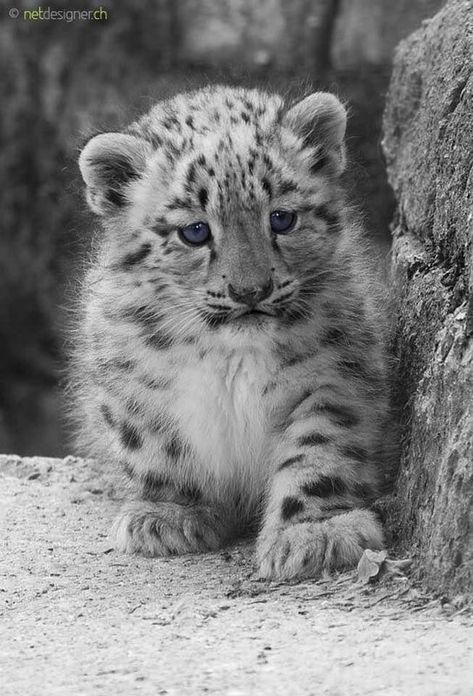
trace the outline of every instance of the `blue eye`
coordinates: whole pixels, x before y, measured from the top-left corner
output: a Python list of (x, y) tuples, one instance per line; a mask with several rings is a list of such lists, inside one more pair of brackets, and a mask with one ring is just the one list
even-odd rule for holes
[(181, 239), (186, 243), (193, 246), (200, 246), (205, 244), (210, 239), (210, 228), (208, 224), (204, 222), (197, 222), (182, 228), (178, 232)]
[(270, 225), (273, 232), (277, 234), (283, 234), (289, 232), (294, 226), (297, 220), (297, 216), (294, 211), (286, 210), (275, 210), (270, 215)]

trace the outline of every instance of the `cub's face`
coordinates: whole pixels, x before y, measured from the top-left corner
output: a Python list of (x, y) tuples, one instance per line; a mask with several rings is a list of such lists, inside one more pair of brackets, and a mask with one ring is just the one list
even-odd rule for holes
[(312, 302), (328, 273), (328, 263), (338, 241), (337, 178), (344, 168), (345, 109), (332, 94), (315, 93), (288, 109), (279, 97), (243, 89), (209, 88), (157, 105), (148, 115), (122, 133), (105, 133), (90, 140), (81, 154), (80, 163), (90, 207), (104, 219), (109, 242), (127, 248), (122, 271), (139, 273), (151, 267), (161, 282), (163, 297), (171, 306), (191, 308), (212, 329), (231, 324), (240, 327), (292, 321), (310, 314)]

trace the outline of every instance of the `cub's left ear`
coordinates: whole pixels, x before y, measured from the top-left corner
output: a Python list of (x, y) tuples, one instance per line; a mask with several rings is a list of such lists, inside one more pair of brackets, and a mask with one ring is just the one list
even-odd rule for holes
[(92, 210), (99, 215), (105, 216), (116, 213), (127, 205), (127, 187), (134, 180), (140, 177), (144, 170), (150, 153), (150, 145), (143, 139), (124, 133), (103, 133), (92, 138), (85, 146), (79, 157), (79, 165), (82, 176), (87, 188), (87, 200)]
[(335, 96), (329, 93), (317, 92), (310, 95), (292, 107), (284, 116), (283, 123), (302, 138), (304, 148), (312, 148), (314, 152), (311, 169), (313, 173), (326, 171), (332, 174), (338, 175), (342, 173), (346, 165), (344, 138), (346, 129), (347, 117), (345, 108)]

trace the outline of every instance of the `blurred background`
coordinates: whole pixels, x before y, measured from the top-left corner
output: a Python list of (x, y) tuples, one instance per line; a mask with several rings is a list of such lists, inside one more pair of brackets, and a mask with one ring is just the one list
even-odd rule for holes
[(286, 93), (328, 88), (350, 104), (348, 142), (351, 165), (346, 181), (354, 202), (363, 210), (368, 231), (383, 255), (388, 253), (393, 200), (386, 181), (380, 145), (382, 112), (395, 45), (441, 7), (442, 0), (183, 0), (107, 0), (102, 3), (83, 0), (41, 3), (41, 9), (84, 10), (101, 7), (100, 19), (24, 19), (24, 10), (36, 10), (40, 4), (0, 0), (0, 97), (1, 101), (0, 208), (0, 452), (60, 456), (70, 451), (63, 397), (71, 301), (76, 291), (77, 278), (94, 222), (86, 210), (76, 161), (81, 144), (94, 131), (119, 128), (148, 109), (154, 101), (210, 82), (260, 86)]

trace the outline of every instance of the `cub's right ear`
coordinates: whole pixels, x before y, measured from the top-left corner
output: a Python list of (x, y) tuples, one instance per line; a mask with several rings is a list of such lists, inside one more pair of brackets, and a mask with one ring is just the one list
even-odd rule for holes
[(95, 213), (102, 216), (115, 213), (127, 204), (126, 190), (129, 183), (140, 177), (146, 166), (147, 159), (151, 151), (151, 147), (145, 140), (123, 133), (105, 133), (93, 137), (86, 145), (79, 156), (79, 165), (82, 176), (87, 188), (87, 200), (90, 207)]
[(291, 128), (302, 140), (304, 147), (313, 149), (313, 163), (311, 169), (313, 173), (323, 170), (339, 176), (345, 168), (345, 147), (344, 142), (347, 120), (346, 110), (336, 96), (330, 93), (316, 92), (297, 103), (287, 112), (284, 118), (285, 125)]

